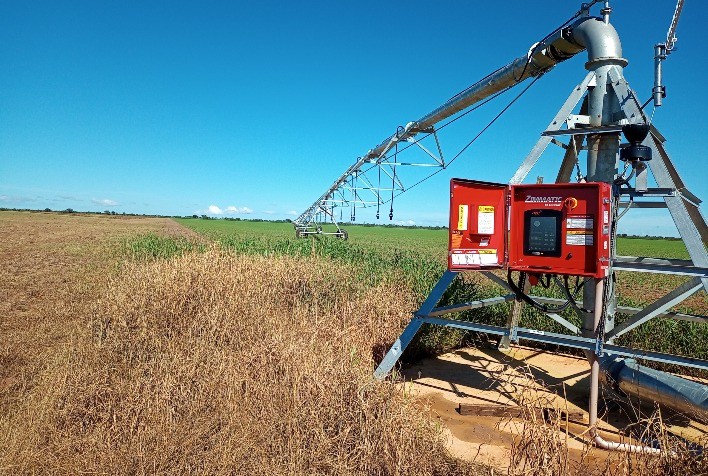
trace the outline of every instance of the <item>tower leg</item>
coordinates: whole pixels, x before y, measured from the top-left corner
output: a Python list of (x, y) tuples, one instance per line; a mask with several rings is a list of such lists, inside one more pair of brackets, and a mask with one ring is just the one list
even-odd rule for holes
[(391, 371), (403, 352), (413, 339), (423, 324), (422, 317), (426, 317), (440, 300), (442, 296), (457, 275), (457, 272), (450, 271), (446, 271), (435, 286), (420, 308), (414, 315), (414, 317), (404, 330), (400, 337), (395, 341), (374, 373), (374, 377), (378, 379), (382, 379)]

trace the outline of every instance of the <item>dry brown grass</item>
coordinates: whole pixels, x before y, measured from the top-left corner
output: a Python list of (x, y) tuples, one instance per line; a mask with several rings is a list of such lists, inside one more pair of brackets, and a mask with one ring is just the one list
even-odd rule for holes
[(392, 340), (409, 316), (411, 294), (388, 283), (369, 290), (358, 287), (346, 271), (315, 261), (230, 256), (215, 250), (202, 254), (190, 254), (173, 260), (127, 264), (94, 299), (83, 300), (76, 314), (91, 311), (65, 323), (62, 346), (54, 346), (29, 387), (14, 390), (21, 398), (7, 404), (0, 420), (0, 470), (6, 473), (50, 473), (153, 474), (158, 473), (267, 474), (455, 474), (473, 469), (446, 456), (439, 430), (419, 412), (414, 402), (392, 384), (372, 382), (373, 350)]
[[(316, 259), (234, 256), (215, 249), (168, 260), (130, 262), (118, 267), (111, 243), (125, 235), (150, 232), (166, 235), (180, 233), (169, 221), (30, 214), (0, 214), (0, 421), (0, 474), (183, 474), (494, 474), (489, 470), (449, 458), (439, 429), (401, 386), (371, 380), (375, 358), (393, 341), (409, 318), (415, 299), (410, 290), (385, 281), (373, 287), (362, 285), (348, 269)], [(528, 400), (529, 417), (515, 446), (511, 474), (562, 474), (569, 465), (559, 419), (549, 422), (537, 419), (533, 408), (543, 403)], [(606, 474), (698, 474), (695, 458), (663, 460), (618, 456)]]
[(176, 224), (170, 220), (64, 215), (46, 213), (0, 212), (0, 418), (4, 417), (12, 405), (24, 399), (26, 392), (37, 384), (37, 376), (45, 369), (56, 353), (62, 351), (76, 330), (85, 320), (85, 306), (99, 294), (116, 263), (111, 244), (130, 234), (145, 232), (177, 234)]
[[(569, 433), (563, 431), (564, 421), (562, 415), (568, 408), (558, 408), (558, 401), (546, 391), (542, 382), (534, 378), (530, 368), (520, 368), (521, 376), (514, 372), (505, 373), (503, 379), (511, 388), (515, 399), (522, 410), (523, 417), (519, 423), (509, 420), (503, 420), (499, 424), (515, 424), (519, 427), (513, 438), (508, 471), (509, 476), (548, 476), (569, 474), (571, 467), (568, 444)], [(553, 408), (558, 410), (550, 412), (546, 410)]]
[[(661, 411), (657, 408), (653, 414), (636, 422), (621, 441), (632, 444), (646, 444), (655, 443), (661, 450), (659, 455), (636, 453), (604, 451), (604, 462), (591, 454), (589, 445), (577, 456), (571, 459), (567, 440), (572, 437), (568, 431), (568, 422), (564, 415), (568, 408), (559, 408), (556, 399), (549, 399), (549, 393), (542, 391), (543, 383), (533, 377), (531, 372), (527, 371), (521, 380), (507, 373), (506, 380), (517, 390), (515, 397), (523, 411), (523, 419), (518, 423), (508, 420), (501, 421), (499, 425), (516, 424), (519, 428), (513, 439), (508, 476), (547, 476), (573, 474), (592, 476), (689, 476), (708, 475), (708, 458), (701, 453), (701, 447), (708, 447), (708, 435), (704, 435), (698, 443), (691, 443), (668, 432), (662, 420)], [(554, 407), (557, 411), (543, 412)], [(590, 446), (590, 437), (586, 435), (586, 440)]]
[(661, 454), (657, 456), (650, 456), (634, 453), (616, 453), (612, 454), (602, 474), (610, 476), (628, 476), (632, 475), (647, 476), (703, 476), (708, 475), (708, 457), (701, 448), (708, 448), (708, 435), (704, 435), (696, 442), (691, 443), (667, 431), (663, 421), (661, 411), (657, 408), (652, 414), (639, 420), (630, 431), (638, 441), (655, 443), (661, 450)]

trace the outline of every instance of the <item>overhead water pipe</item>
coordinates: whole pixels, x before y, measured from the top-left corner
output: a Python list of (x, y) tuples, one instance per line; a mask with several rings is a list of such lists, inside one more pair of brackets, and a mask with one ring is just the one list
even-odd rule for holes
[(550, 70), (557, 64), (570, 58), (585, 49), (588, 43), (595, 50), (603, 49), (595, 46), (597, 42), (592, 32), (580, 34), (579, 38), (586, 38), (583, 43), (573, 38), (572, 33), (586, 22), (597, 20), (587, 15), (587, 11), (583, 9), (583, 15), (568, 26), (555, 31), (542, 40), (531, 45), (527, 53), (495, 71), (454, 96), (442, 105), (416, 121), (410, 122), (401, 130), (397, 131), (361, 157), (352, 165), (304, 212), (293, 221), (295, 225), (306, 225), (309, 219), (335, 192), (347, 179), (352, 174), (366, 164), (379, 161), (399, 142), (415, 136), (420, 132), (430, 131), (432, 126), (477, 103), (497, 93), (522, 82), (531, 77), (535, 77)]

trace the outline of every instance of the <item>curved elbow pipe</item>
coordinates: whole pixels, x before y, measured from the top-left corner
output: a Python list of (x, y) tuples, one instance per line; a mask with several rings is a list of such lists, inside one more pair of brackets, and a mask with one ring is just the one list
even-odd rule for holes
[(585, 66), (589, 71), (601, 64), (616, 64), (623, 67), (627, 65), (629, 61), (622, 57), (622, 49), (620, 40), (616, 30), (611, 24), (605, 23), (602, 19), (593, 17), (584, 18), (572, 26), (569, 33), (569, 40), (574, 43), (588, 50), (588, 61)]
[(591, 428), (591, 433), (593, 437), (593, 441), (597, 447), (610, 451), (616, 451), (632, 453), (637, 453), (653, 455), (660, 455), (662, 450), (646, 446), (623, 443), (612, 442), (604, 439), (598, 434), (596, 428)]

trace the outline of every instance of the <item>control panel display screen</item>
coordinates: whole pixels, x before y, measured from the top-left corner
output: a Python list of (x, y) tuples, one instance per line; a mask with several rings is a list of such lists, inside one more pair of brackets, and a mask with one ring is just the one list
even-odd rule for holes
[(525, 214), (524, 254), (542, 256), (560, 256), (560, 239), (562, 218), (561, 212), (549, 210), (528, 210)]

